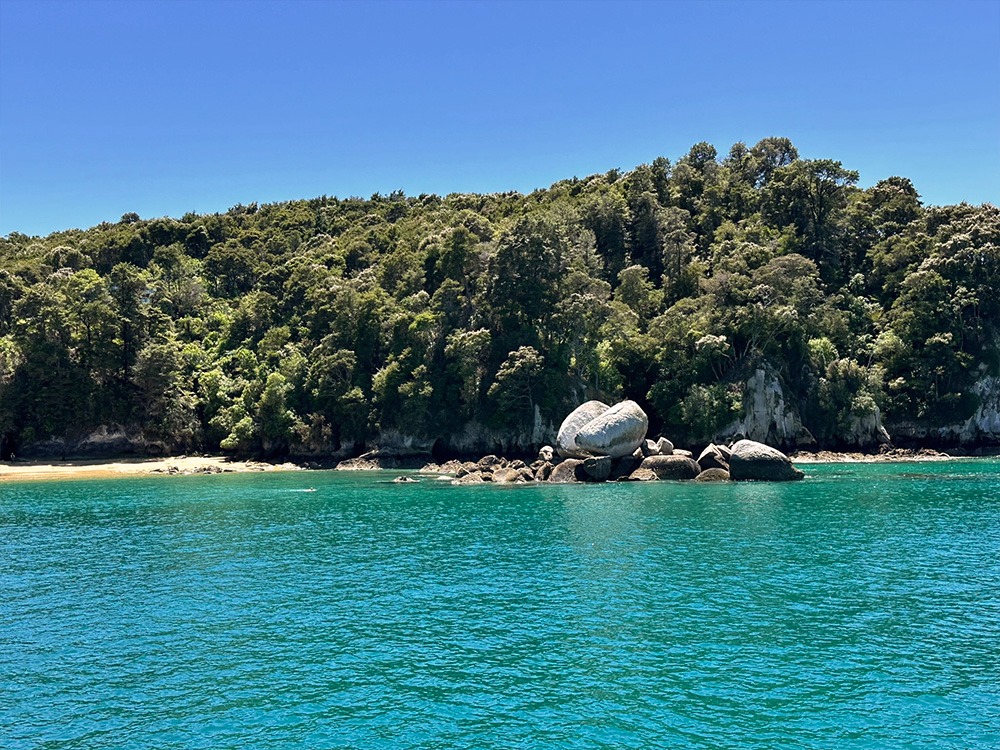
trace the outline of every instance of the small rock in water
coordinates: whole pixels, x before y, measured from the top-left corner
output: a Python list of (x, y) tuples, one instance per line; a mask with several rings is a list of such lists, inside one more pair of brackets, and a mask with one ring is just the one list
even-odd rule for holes
[(660, 480), (685, 480), (695, 478), (701, 470), (697, 463), (690, 457), (675, 455), (659, 455), (644, 459), (640, 468), (652, 470)]
[(654, 481), (658, 480), (657, 474), (651, 469), (639, 467), (626, 477), (623, 481)]
[(523, 482), (524, 480), (517, 469), (508, 467), (506, 468), (499, 468), (494, 470), (492, 476), (492, 480), (494, 483), (505, 484), (510, 483)]
[(709, 444), (700, 454), (697, 461), (702, 470), (714, 468), (722, 469), (728, 471), (729, 467), (728, 461), (724, 456), (719, 447), (714, 444)]
[(607, 480), (610, 475), (612, 466), (612, 461), (610, 456), (601, 456), (584, 459), (582, 467), (586, 480), (603, 482)]
[(700, 482), (707, 482), (730, 481), (730, 475), (728, 471), (720, 468), (710, 468), (701, 472), (695, 477), (695, 481)]
[(547, 481), (554, 483), (572, 483), (578, 481), (576, 474), (577, 467), (582, 465), (583, 461), (579, 459), (565, 459), (553, 468)]
[(805, 477), (803, 472), (793, 466), (789, 458), (779, 450), (755, 441), (744, 439), (733, 445), (730, 466), (730, 475), (733, 480), (751, 480), (782, 481), (799, 480)]
[(477, 472), (469, 472), (452, 480), (451, 484), (456, 485), (481, 484), (485, 481), (481, 473)]

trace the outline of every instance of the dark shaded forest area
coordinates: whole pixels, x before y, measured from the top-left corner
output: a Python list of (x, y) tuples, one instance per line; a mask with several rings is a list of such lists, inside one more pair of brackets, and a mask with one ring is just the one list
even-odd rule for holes
[(634, 399), (649, 413), (652, 429), (689, 444), (734, 434), (750, 408), (747, 382), (762, 370), (802, 425), (807, 444), (826, 448), (875, 447), (878, 425), (928, 439), (989, 442), (989, 432), (947, 430), (982, 415), (1000, 375), (1000, 211), (993, 205), (925, 207), (910, 180), (894, 176), (859, 190), (857, 173), (832, 160), (803, 160), (787, 138), (767, 138), (750, 148), (739, 142), (721, 159), (713, 146), (701, 142), (674, 163), (663, 157), (631, 170), (564, 180), (530, 194), (374, 195), (370, 199), (325, 197), (267, 205), (237, 205), (225, 213), (144, 220), (130, 213), (117, 222), (37, 238), (14, 233), (0, 240), (0, 427), (7, 456), (56, 437), (68, 443), (102, 426), (138, 431), (149, 449), (172, 453), (199, 450), (255, 455), (333, 455), (359, 451), (393, 435), (457, 449), (527, 448), (584, 398)]

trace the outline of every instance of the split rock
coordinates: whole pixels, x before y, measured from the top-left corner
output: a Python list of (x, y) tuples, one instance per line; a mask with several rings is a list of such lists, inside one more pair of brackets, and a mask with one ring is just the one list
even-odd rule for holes
[(643, 442), (648, 426), (648, 417), (637, 403), (627, 400), (617, 404), (590, 421), (580, 429), (575, 438), (576, 445), (581, 449), (595, 455), (608, 455), (615, 459), (632, 454)]
[(593, 400), (580, 405), (565, 418), (559, 429), (556, 442), (556, 453), (565, 458), (578, 458), (585, 457), (591, 454), (578, 446), (576, 439), (579, 432), (584, 426), (611, 408), (602, 402)]

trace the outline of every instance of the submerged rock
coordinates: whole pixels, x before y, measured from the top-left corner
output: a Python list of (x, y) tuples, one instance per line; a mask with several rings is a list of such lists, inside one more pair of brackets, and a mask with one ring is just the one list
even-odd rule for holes
[(801, 480), (804, 476), (803, 472), (793, 466), (789, 458), (779, 450), (752, 440), (745, 439), (739, 441), (733, 446), (730, 467), (730, 475), (733, 480), (755, 480), (778, 481)]

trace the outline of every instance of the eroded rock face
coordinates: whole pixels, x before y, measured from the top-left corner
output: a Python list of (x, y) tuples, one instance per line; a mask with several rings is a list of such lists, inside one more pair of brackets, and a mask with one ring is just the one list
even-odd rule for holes
[(575, 441), (577, 447), (593, 455), (606, 455), (616, 458), (630, 455), (643, 444), (648, 426), (648, 417), (638, 404), (630, 400), (626, 400), (608, 409), (584, 425), (576, 434)]
[(798, 480), (804, 478), (803, 472), (793, 466), (789, 458), (779, 450), (755, 441), (745, 439), (739, 441), (733, 446), (730, 464), (730, 475), (733, 480), (754, 480), (781, 481)]
[(659, 480), (683, 480), (694, 479), (702, 470), (691, 457), (672, 455), (659, 455), (649, 457), (643, 460), (639, 470), (644, 469), (653, 471)]
[(566, 417), (560, 426), (556, 441), (556, 452), (564, 458), (584, 458), (591, 454), (579, 447), (576, 439), (579, 432), (584, 426), (607, 411), (612, 408), (602, 402), (593, 400), (580, 405)]

